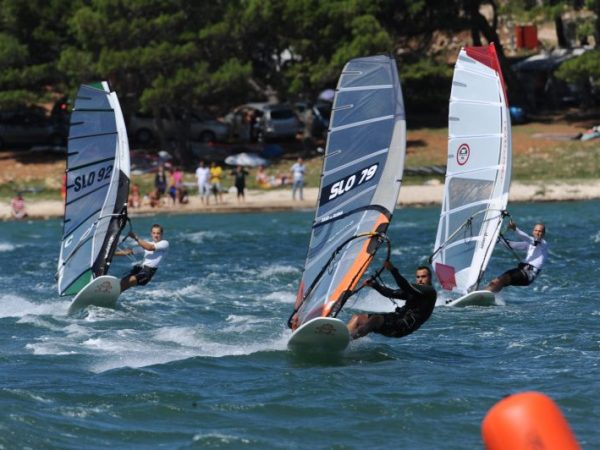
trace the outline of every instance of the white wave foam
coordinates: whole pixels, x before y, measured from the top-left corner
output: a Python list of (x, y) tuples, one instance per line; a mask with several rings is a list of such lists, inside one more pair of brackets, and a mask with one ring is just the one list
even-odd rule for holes
[(166, 327), (158, 330), (154, 333), (151, 339), (133, 340), (116, 340), (97, 338), (86, 341), (87, 346), (92, 346), (101, 350), (105, 353), (113, 353), (104, 358), (100, 355), (96, 358), (97, 362), (90, 367), (91, 371), (98, 373), (119, 368), (128, 367), (136, 368), (159, 364), (164, 364), (193, 357), (212, 357), (217, 358), (229, 356), (241, 356), (263, 351), (280, 351), (285, 349), (289, 335), (289, 331), (285, 329), (279, 337), (262, 342), (253, 342), (246, 344), (235, 343), (229, 344), (207, 340), (201, 333), (201, 329), (184, 327)]
[(166, 302), (170, 303), (174, 300), (181, 300), (185, 298), (190, 298), (204, 297), (206, 293), (206, 289), (199, 283), (195, 284), (189, 284), (181, 288), (175, 290), (166, 288), (151, 289), (147, 289), (143, 292), (145, 297), (149, 297), (155, 299), (165, 300)]
[(26, 315), (18, 320), (17, 323), (22, 323), (31, 324), (38, 327), (43, 328), (54, 331), (62, 331), (63, 327), (59, 325), (54, 324), (48, 321), (43, 319), (39, 316), (30, 315)]
[(88, 329), (77, 324), (72, 324), (63, 328), (64, 331), (72, 338), (80, 337), (85, 336), (89, 334), (89, 330)]
[(6, 388), (6, 391), (19, 395), (19, 396), (34, 400), (38, 402), (46, 403), (47, 404), (54, 403), (54, 400), (40, 396), (39, 394), (35, 394), (27, 390), (19, 389), (14, 389)]
[(165, 327), (154, 331), (153, 338), (160, 342), (173, 343), (187, 347), (195, 347), (204, 341), (198, 337), (199, 330), (198, 328), (184, 327)]
[(113, 318), (116, 311), (110, 308), (106, 308), (94, 306), (89, 306), (80, 314), (85, 314), (84, 321), (91, 323), (104, 321), (104, 320)]
[(275, 301), (288, 304), (292, 304), (296, 301), (296, 296), (293, 292), (287, 291), (274, 291), (264, 297), (264, 300)]
[(18, 247), (16, 245), (9, 243), (4, 242), (0, 242), (0, 252), (9, 252), (14, 250)]
[(250, 315), (229, 315), (226, 319), (226, 321), (229, 325), (222, 328), (221, 330), (224, 332), (234, 333), (239, 334), (256, 330), (257, 326), (259, 326), (266, 323), (267, 321), (258, 317)]
[(91, 338), (82, 342), (82, 345), (93, 349), (97, 349), (101, 350), (105, 352), (118, 352), (123, 349), (122, 342), (110, 339), (100, 338)]
[(195, 233), (185, 234), (182, 238), (192, 242), (196, 244), (201, 244), (208, 240), (219, 238), (224, 238), (229, 236), (226, 233), (217, 231), (200, 231)]
[[(422, 248), (418, 246), (399, 246), (392, 249), (391, 254), (394, 256), (407, 255), (405, 254), (411, 255), (412, 258), (419, 258), (419, 252), (423, 251), (422, 250)], [(429, 255), (421, 255), (422, 259)]]
[(227, 322), (231, 324), (248, 323), (252, 323), (254, 324), (259, 323), (264, 321), (260, 319), (255, 316), (247, 315), (239, 315), (231, 314), (224, 320)]
[(205, 434), (200, 433), (193, 436), (193, 442), (204, 441), (210, 442), (211, 446), (221, 446), (221, 444), (228, 446), (237, 443), (245, 445), (251, 444), (253, 442), (245, 438), (242, 438), (238, 436), (215, 433), (210, 432)]
[(67, 355), (76, 354), (79, 352), (72, 350), (65, 350), (61, 344), (57, 343), (44, 342), (42, 343), (26, 344), (25, 348), (32, 351), (33, 354), (38, 355)]
[(87, 417), (99, 414), (105, 415), (109, 412), (111, 408), (107, 405), (103, 405), (99, 407), (82, 407), (70, 406), (62, 407), (58, 409), (61, 415), (68, 417), (79, 418), (87, 418)]
[(0, 318), (9, 317), (23, 317), (27, 315), (65, 315), (68, 308), (69, 302), (52, 302), (40, 304), (33, 303), (20, 296), (12, 294), (8, 294), (0, 296)]
[(300, 270), (296, 267), (288, 265), (279, 265), (275, 265), (269, 266), (259, 271), (258, 276), (260, 278), (270, 278), (277, 275), (286, 274), (299, 274)]

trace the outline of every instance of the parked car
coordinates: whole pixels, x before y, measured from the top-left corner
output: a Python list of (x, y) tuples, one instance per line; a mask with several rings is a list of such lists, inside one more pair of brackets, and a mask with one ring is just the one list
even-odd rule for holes
[(131, 173), (134, 175), (157, 172), (159, 167), (160, 159), (158, 155), (152, 154), (145, 151), (134, 150), (130, 150), (130, 163)]
[(0, 111), (0, 148), (6, 148), (7, 146), (50, 145), (56, 146), (65, 145), (67, 138), (67, 129), (59, 123), (53, 120), (47, 116), (44, 109), (35, 107), (11, 110)]
[(328, 101), (318, 100), (314, 105), (306, 101), (295, 102), (294, 107), (301, 119), (305, 124), (310, 123), (310, 133), (314, 139), (321, 140), (326, 139), (332, 110), (332, 103)]
[[(201, 112), (191, 112), (190, 133), (190, 139), (193, 141), (210, 142), (217, 141), (224, 141), (228, 139), (230, 133), (228, 124), (219, 121)], [(156, 142), (158, 135), (158, 128), (153, 116), (149, 114), (138, 112), (130, 116), (127, 125), (128, 134), (133, 141), (137, 144), (143, 146)], [(173, 138), (178, 132), (177, 127), (177, 123), (167, 118), (165, 113), (162, 120), (167, 138)]]
[(240, 106), (225, 116), (225, 121), (231, 125), (234, 135), (242, 140), (259, 141), (293, 138), (303, 130), (303, 126), (292, 106), (285, 104), (257, 103), (249, 103)]

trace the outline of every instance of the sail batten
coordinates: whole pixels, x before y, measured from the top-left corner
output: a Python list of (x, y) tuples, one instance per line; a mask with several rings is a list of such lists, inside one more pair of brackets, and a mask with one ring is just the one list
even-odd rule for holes
[(331, 121), (324, 158), (319, 196), (308, 252), (296, 302), (297, 320), (296, 327), (315, 317), (324, 316), (336, 316), (372, 260), (377, 250), (374, 239), (377, 233), (385, 233), (391, 219), (399, 193), (404, 163), (406, 132), (403, 99), (395, 61), (387, 55), (354, 59), (348, 62), (340, 76), (333, 104)]
[(386, 148), (381, 150), (377, 151), (363, 157), (358, 158), (348, 163), (335, 168), (328, 171), (323, 172), (323, 175), (326, 176), (333, 174), (352, 166), (385, 153), (390, 149)]
[(390, 120), (394, 119), (394, 116), (381, 116), (383, 117), (378, 117), (367, 120), (351, 123), (342, 126), (336, 127), (330, 129), (330, 133), (334, 133), (351, 128), (364, 125), (381, 121)]
[(344, 87), (338, 89), (339, 92), (361, 91), (369, 90), (386, 89), (391, 89), (395, 86), (391, 85), (372, 85), (356, 87), (348, 87), (344, 88)]
[(451, 270), (456, 280), (450, 287), (456, 293), (465, 294), (477, 288), (489, 261), (499, 233), (507, 203), (511, 174), (511, 131), (507, 100), (499, 64), (494, 46), (484, 47), (469, 47), (462, 49), (456, 62), (450, 98), (449, 119), (448, 162), (442, 207), (432, 262), (438, 278), (442, 280)]
[(123, 117), (116, 94), (110, 91), (107, 82), (90, 85), (82, 85), (79, 90), (71, 117), (68, 146), (65, 210), (61, 248), (58, 265), (58, 290), (60, 295), (75, 295), (93, 279), (106, 273), (115, 250), (119, 234), (126, 220), (130, 170), (129, 149)]

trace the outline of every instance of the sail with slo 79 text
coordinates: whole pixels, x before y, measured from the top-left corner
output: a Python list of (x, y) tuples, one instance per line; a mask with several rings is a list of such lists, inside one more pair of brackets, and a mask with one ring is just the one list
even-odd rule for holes
[(359, 280), (373, 259), (390, 222), (399, 194), (404, 163), (406, 136), (406, 127), (403, 99), (395, 61), (386, 55), (353, 59), (347, 63), (341, 74), (335, 94), (322, 171), (319, 196), (308, 252), (293, 314), (289, 324), (294, 329), (316, 317), (336, 317), (346, 301), (353, 293)]
[(463, 295), (478, 288), (496, 243), (507, 205), (511, 174), (511, 125), (506, 94), (501, 69), (493, 44), (486, 47), (468, 47), (461, 50), (455, 66), (450, 99), (448, 157), (443, 202), (432, 261), (436, 275), (443, 288)]
[(78, 91), (71, 117), (68, 148), (65, 209), (61, 247), (58, 265), (58, 290), (60, 295), (75, 295), (95, 278), (106, 274), (117, 245), (120, 233), (126, 222), (130, 171), (129, 148), (123, 116), (116, 94), (110, 90), (107, 82), (86, 85), (82, 85)]

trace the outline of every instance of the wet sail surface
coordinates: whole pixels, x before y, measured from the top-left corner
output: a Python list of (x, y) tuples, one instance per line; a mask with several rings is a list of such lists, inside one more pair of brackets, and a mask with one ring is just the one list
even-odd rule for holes
[(448, 160), (443, 203), (436, 239), (433, 263), (436, 274), (443, 288), (463, 294), (477, 288), (492, 254), (502, 222), (502, 212), (506, 208), (511, 175), (511, 129), (507, 101), (500, 66), (493, 45), (486, 47), (469, 47), (461, 50), (455, 67), (450, 101), (449, 122)]
[(385, 232), (389, 223), (398, 197), (403, 169), (405, 149), (405, 121), (403, 100), (395, 61), (387, 56), (377, 56), (351, 60), (344, 68), (339, 80), (334, 101), (324, 161), (318, 202), (306, 261), (296, 303), (298, 314), (298, 326), (317, 316), (335, 316), (370, 263), (376, 250), (375, 240), (364, 233)]
[(60, 295), (75, 295), (95, 277), (106, 274), (118, 240), (118, 235), (124, 224), (129, 186), (129, 148), (122, 113), (115, 93), (111, 93), (106, 82), (90, 85), (82, 85), (78, 92), (71, 118), (68, 147), (65, 211), (60, 255), (58, 266), (58, 290)]

